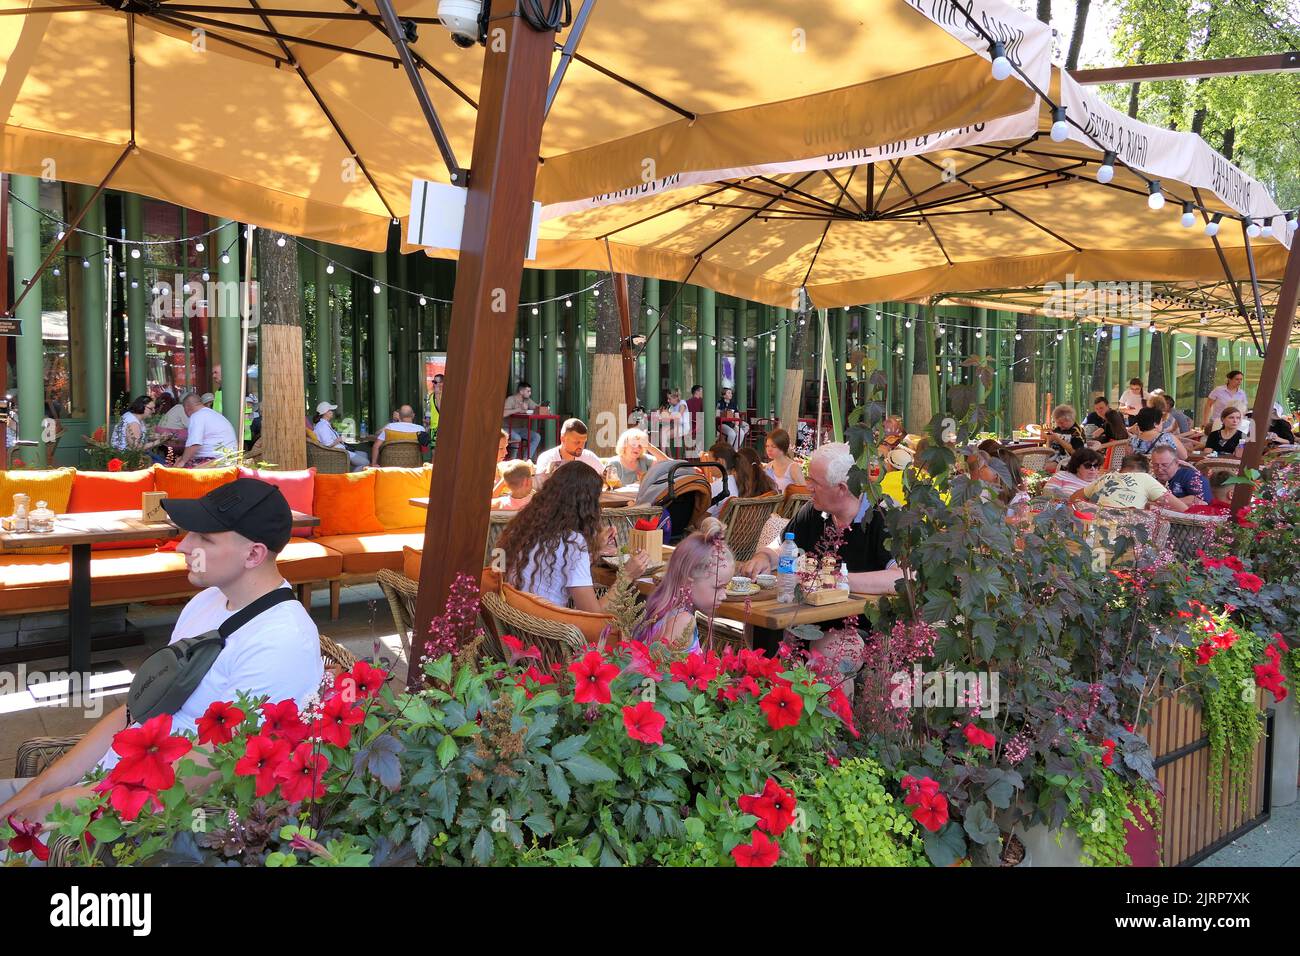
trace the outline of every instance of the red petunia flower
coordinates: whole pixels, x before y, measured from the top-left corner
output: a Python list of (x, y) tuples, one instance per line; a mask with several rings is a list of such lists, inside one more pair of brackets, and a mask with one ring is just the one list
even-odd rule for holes
[(855, 739), (861, 735), (857, 730), (854, 723), (851, 703), (841, 688), (837, 686), (830, 691), (827, 696), (827, 706), (835, 716), (839, 718)]
[(656, 682), (662, 681), (664, 676), (651, 656), (649, 649), (644, 642), (634, 640), (625, 643), (631, 654), (631, 660), (627, 669), (642, 676), (647, 677)]
[(1248, 517), (1251, 512), (1250, 506), (1243, 506), (1234, 513), (1233, 520), (1238, 526), (1249, 529), (1257, 527), (1257, 524), (1248, 520)]
[(769, 839), (765, 833), (756, 829), (753, 833), (751, 844), (741, 844), (732, 849), (731, 854), (738, 867), (770, 867), (774, 865), (779, 857), (779, 847), (775, 842)]
[(1211, 643), (1206, 642), (1198, 646), (1197, 651), (1197, 663), (1203, 666), (1208, 664), (1218, 652), (1218, 648)]
[(769, 726), (774, 730), (798, 725), (802, 711), (803, 699), (788, 686), (777, 684), (758, 704), (766, 716)]
[(541, 686), (556, 683), (556, 678), (539, 670), (535, 665), (530, 665), (526, 671), (515, 678), (515, 686), (524, 687), (526, 695), (530, 700)]
[(362, 708), (348, 701), (345, 695), (340, 694), (332, 697), (323, 705), (321, 717), (313, 722), (311, 734), (337, 747), (346, 748), (351, 741), (353, 727), (363, 722), (365, 715)]
[(1284, 678), (1275, 659), (1266, 665), (1254, 665), (1255, 681), (1258, 686), (1272, 693), (1276, 702), (1282, 701), (1287, 695), (1287, 691), (1284, 685)]
[(7, 821), (9, 825), (15, 832), (15, 836), (8, 840), (8, 849), (15, 854), (31, 852), (38, 860), (43, 862), (48, 860), (49, 854), (48, 846), (38, 838), (43, 828), (42, 824), (24, 820), (19, 820), (11, 815)]
[(609, 662), (597, 651), (589, 651), (583, 658), (570, 664), (568, 669), (574, 674), (576, 681), (574, 699), (575, 703), (587, 703), (606, 704), (611, 701), (610, 682), (621, 673), (619, 667)]
[(501, 642), (506, 649), (509, 665), (514, 666), (520, 659), (535, 659), (540, 661), (542, 657), (541, 650), (535, 645), (529, 645), (526, 649), (520, 640), (512, 635), (502, 635)]
[(1221, 633), (1216, 633), (1212, 634), (1210, 639), (1216, 648), (1225, 650), (1230, 648), (1237, 642), (1238, 636), (1230, 629)]
[(358, 660), (351, 671), (340, 674), (335, 678), (334, 690), (348, 698), (350, 703), (375, 696), (380, 692), (387, 677), (387, 672), (373, 667), (365, 661)]
[(245, 713), (230, 702), (217, 701), (212, 703), (204, 714), (196, 722), (199, 744), (225, 744), (231, 742), (235, 730), (245, 718)]
[(684, 683), (689, 688), (705, 691), (710, 682), (719, 675), (719, 660), (714, 652), (709, 652), (707, 656), (698, 652), (693, 652), (683, 660), (673, 662), (670, 666), (670, 674), (674, 680)]
[(926, 794), (922, 793), (913, 810), (913, 817), (921, 826), (932, 832), (939, 830), (947, 823), (949, 816), (949, 811), (947, 799), (941, 793)]
[(174, 762), (191, 750), (193, 745), (189, 740), (171, 735), (172, 715), (159, 714), (140, 727), (127, 728), (113, 737), (113, 749), (121, 758), (110, 774), (114, 786), (121, 783), (140, 785), (155, 792), (171, 788), (175, 781)]
[(1240, 572), (1244, 570), (1244, 566), (1240, 558), (1234, 555), (1231, 555), (1221, 561), (1222, 565), (1232, 571), (1236, 572)]
[(255, 796), (262, 797), (271, 792), (276, 786), (278, 769), (290, 758), (290, 743), (283, 738), (273, 739), (261, 734), (248, 738), (245, 754), (235, 765), (235, 774), (243, 776), (256, 776)]
[(290, 759), (282, 763), (276, 772), (276, 777), (281, 787), (281, 791), (286, 800), (292, 803), (312, 799), (319, 799), (325, 795), (326, 789), (322, 782), (323, 773), (328, 768), (328, 760), (324, 755), (314, 754), (312, 745), (308, 743), (300, 743), (295, 749)]
[(120, 472), (123, 467), (123, 463), (121, 459), (115, 457), (109, 460), (106, 464), (106, 469), (110, 472)]
[(261, 733), (268, 736), (285, 738), (292, 749), (308, 737), (309, 729), (300, 716), (296, 702), (290, 698), (275, 704), (268, 701), (262, 704), (261, 709), (264, 720)]
[(1104, 750), (1101, 760), (1102, 764), (1108, 767), (1112, 765), (1114, 757), (1114, 751), (1117, 745), (1113, 739), (1106, 739), (1101, 742)]
[(622, 711), (624, 724), (629, 738), (648, 744), (663, 745), (662, 731), (666, 722), (664, 715), (656, 711), (652, 702), (642, 701), (633, 706), (625, 706)]
[(150, 803), (150, 809), (156, 812), (165, 808), (155, 792), (139, 785), (124, 783), (114, 783), (111, 778), (104, 778), (96, 787), (95, 791), (101, 793), (108, 792), (110, 806), (116, 811), (122, 820), (129, 822), (135, 821), (146, 803)]
[(770, 776), (766, 781), (763, 792), (756, 795), (741, 795), (737, 800), (740, 811), (758, 817), (757, 827), (774, 835), (782, 834), (793, 822), (797, 801), (793, 792), (784, 789)]
[(1237, 571), (1232, 575), (1237, 586), (1252, 593), (1258, 593), (1264, 582), (1262, 578), (1249, 572)]
[(996, 737), (992, 733), (984, 731), (972, 724), (967, 724), (964, 730), (965, 739), (973, 746), (982, 747), (990, 751), (992, 751), (996, 745)]

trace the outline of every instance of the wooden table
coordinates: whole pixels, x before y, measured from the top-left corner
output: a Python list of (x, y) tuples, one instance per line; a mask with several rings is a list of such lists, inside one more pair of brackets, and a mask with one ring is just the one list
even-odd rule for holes
[[(0, 547), (10, 550), (68, 545), (70, 550), (69, 643), (69, 670), (86, 674), (91, 668), (90, 608), (91, 604), (91, 547), (93, 543), (174, 537), (179, 528), (171, 521), (150, 522), (142, 519), (139, 510), (56, 514), (54, 531), (50, 533), (0, 533)], [(319, 524), (319, 517), (294, 511), (293, 527), (311, 527)]]
[(605, 490), (600, 496), (600, 507), (605, 508), (623, 508), (635, 505), (638, 493), (618, 490)]

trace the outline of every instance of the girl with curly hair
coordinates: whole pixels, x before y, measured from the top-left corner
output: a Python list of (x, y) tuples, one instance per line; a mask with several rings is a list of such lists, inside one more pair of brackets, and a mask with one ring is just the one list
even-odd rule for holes
[[(508, 583), (562, 607), (571, 605), (578, 610), (602, 612), (608, 597), (596, 598), (591, 572), (593, 555), (615, 553), (616, 539), (613, 528), (600, 529), (600, 497), (603, 487), (602, 476), (581, 460), (562, 463), (502, 532), (499, 542), (505, 558), (505, 578)], [(628, 571), (634, 578), (642, 576), (648, 559), (644, 551), (639, 551), (628, 560)]]

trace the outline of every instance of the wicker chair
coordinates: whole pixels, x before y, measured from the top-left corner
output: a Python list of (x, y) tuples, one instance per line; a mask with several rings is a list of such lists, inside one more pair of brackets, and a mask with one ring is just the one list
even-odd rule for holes
[(539, 618), (510, 606), (501, 595), (489, 590), (481, 594), (481, 606), (489, 638), (485, 649), (495, 657), (504, 658), (498, 639), (501, 634), (512, 634), (526, 645), (535, 644), (543, 654), (538, 668), (546, 672), (552, 664), (569, 664), (589, 643), (577, 626)]
[(377, 463), (379, 467), (391, 467), (420, 468), (423, 463), (423, 455), (418, 441), (410, 440), (401, 440), (397, 441), (386, 441), (381, 446), (378, 453)]
[(1216, 471), (1227, 471), (1233, 474), (1241, 473), (1242, 462), (1238, 459), (1232, 458), (1207, 458), (1197, 463), (1195, 467), (1208, 479), (1212, 478)]
[(412, 651), (412, 635), (416, 603), (418, 595), (418, 582), (412, 580), (401, 573), (390, 569), (381, 569), (376, 574), (376, 579), (388, 601), (395, 625), (401, 641), (406, 660), (410, 662)]
[(1121, 468), (1123, 459), (1131, 447), (1130, 443), (1124, 440), (1103, 444), (1097, 450), (1107, 456), (1103, 465), (1104, 471), (1118, 472)]
[(730, 498), (723, 507), (720, 517), (726, 529), (726, 540), (738, 563), (752, 559), (759, 542), (759, 537), (768, 518), (783, 501), (776, 494), (753, 498)]
[(1054, 452), (1046, 448), (1025, 448), (1012, 450), (1012, 454), (1018, 458), (1022, 469), (1026, 469), (1031, 472), (1044, 472), (1048, 463), (1054, 456)]
[(1156, 542), (1161, 549), (1167, 547), (1182, 559), (1194, 559), (1198, 550), (1203, 550), (1214, 530), (1226, 524), (1228, 520), (1226, 516), (1212, 515), (1194, 515), (1157, 509), (1158, 523), (1156, 535)]
[(663, 508), (654, 505), (617, 508), (601, 508), (601, 525), (611, 525), (615, 530), (618, 546), (622, 547), (628, 544), (629, 534), (637, 520), (648, 518), (657, 518), (663, 513)]
[(492, 555), (500, 536), (506, 525), (513, 519), (517, 512), (513, 511), (494, 511), (490, 513), (488, 533), (485, 547), (484, 560), (484, 568), (492, 563)]
[(811, 493), (806, 485), (790, 485), (785, 490), (783, 499), (776, 510), (777, 514), (788, 519), (793, 517), (806, 502), (811, 501)]
[(743, 627), (728, 626), (732, 623), (716, 617), (711, 623), (707, 615), (696, 612), (696, 621), (701, 639), (701, 650), (712, 651), (719, 654), (729, 647), (736, 651), (747, 648)]
[(345, 448), (327, 448), (313, 441), (306, 441), (306, 461), (308, 467), (314, 467), (318, 473), (327, 474), (347, 474), (350, 470), (350, 460)]

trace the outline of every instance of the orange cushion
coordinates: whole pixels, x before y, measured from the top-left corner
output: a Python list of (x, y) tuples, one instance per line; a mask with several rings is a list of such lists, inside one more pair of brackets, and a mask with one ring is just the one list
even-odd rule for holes
[(577, 627), (588, 641), (595, 643), (600, 641), (606, 630), (613, 622), (613, 617), (608, 614), (560, 607), (527, 592), (522, 591), (504, 582), (499, 572), (487, 567), (482, 573), (481, 583), (483, 590), (494, 590), (501, 594), (507, 604), (515, 609), (539, 618)]
[(424, 527), (418, 527), (366, 534), (328, 536), (315, 539), (342, 556), (342, 572), (352, 574), (372, 574), (381, 569), (402, 570), (404, 562), (404, 549), (421, 549), (424, 541)]
[[(66, 513), (75, 473), (74, 468), (61, 468), (50, 470), (31, 470), (15, 469), (0, 473), (0, 516), (12, 516), (14, 495), (20, 493), (29, 495), (29, 511), (35, 509), (40, 501), (44, 501), (49, 509), (58, 514)], [(66, 552), (62, 545), (40, 548), (23, 549), (25, 554), (32, 555), (61, 554)]]
[(277, 565), (286, 580), (293, 584), (298, 584), (337, 578), (342, 571), (342, 559), (337, 551), (317, 541), (293, 538), (279, 554)]
[(233, 466), (225, 468), (170, 468), (155, 464), (154, 471), (155, 490), (167, 493), (169, 498), (193, 499), (201, 497), (216, 488), (234, 481), (238, 476), (238, 468)]
[[(75, 476), (67, 509), (68, 513), (137, 510), (141, 508), (143, 493), (156, 491), (152, 468), (136, 471), (115, 473), (91, 471), (80, 471)], [(154, 539), (142, 539), (135, 541), (96, 542), (92, 546), (92, 551), (150, 548), (161, 542)]]
[(424, 528), (428, 511), (408, 503), (411, 497), (428, 497), (430, 488), (431, 464), (418, 468), (405, 468), (389, 467), (376, 469), (375, 512), (377, 519), (385, 529)]
[[(291, 509), (304, 514), (311, 514), (314, 506), (314, 487), (316, 468), (297, 471), (279, 471), (267, 469), (256, 470), (239, 467), (238, 472), (240, 477), (249, 477), (258, 479), (274, 485), (280, 489)], [(296, 537), (310, 537), (311, 527), (294, 528), (292, 535)]]
[(316, 474), (313, 513), (321, 519), (313, 534), (318, 537), (372, 533), (386, 530), (375, 514), (376, 473), (374, 469), (346, 474)]
[(402, 572), (407, 578), (419, 582), (422, 563), (422, 550), (406, 545), (402, 548)]

